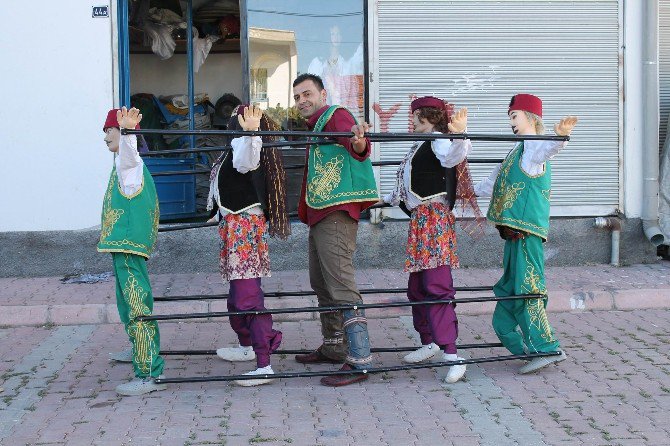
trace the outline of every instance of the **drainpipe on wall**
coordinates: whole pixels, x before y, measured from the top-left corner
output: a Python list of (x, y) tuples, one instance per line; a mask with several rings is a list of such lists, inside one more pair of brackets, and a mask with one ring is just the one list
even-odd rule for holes
[(611, 230), (611, 257), (610, 264), (613, 266), (620, 266), (620, 234), (622, 229), (621, 220), (617, 217), (596, 217), (593, 225), (597, 228), (605, 228)]
[(643, 86), (642, 85), (644, 134), (643, 141), (643, 189), (642, 220), (644, 232), (651, 243), (657, 246), (665, 243), (665, 238), (659, 226), (659, 118), (659, 80), (658, 57), (658, 1), (644, 1), (644, 29), (646, 29), (644, 47)]

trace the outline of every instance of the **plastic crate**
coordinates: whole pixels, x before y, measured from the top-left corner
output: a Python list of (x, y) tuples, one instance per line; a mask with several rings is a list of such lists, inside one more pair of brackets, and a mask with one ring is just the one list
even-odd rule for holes
[[(181, 218), (188, 218), (196, 215), (196, 184), (195, 175), (191, 174), (183, 175), (161, 176), (154, 177), (154, 181), (159, 199), (160, 213), (161, 220), (169, 220)], [(186, 171), (193, 170), (195, 166), (195, 158), (143, 158), (149, 172), (154, 173), (168, 171)]]

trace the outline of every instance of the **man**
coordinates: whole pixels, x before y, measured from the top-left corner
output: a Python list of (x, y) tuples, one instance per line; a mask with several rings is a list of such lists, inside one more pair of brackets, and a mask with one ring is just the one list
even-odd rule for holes
[[(352, 137), (335, 138), (333, 144), (313, 145), (307, 150), (306, 163), (298, 211), (300, 220), (309, 226), (309, 262), (310, 284), (316, 293), (320, 306), (363, 303), (356, 285), (352, 259), (355, 250), (358, 222), (361, 212), (378, 201), (377, 189), (370, 159), (370, 142), (363, 134), (370, 129), (367, 123), (358, 125), (349, 111), (336, 105), (327, 106), (327, 94), (321, 78), (312, 74), (302, 74), (293, 83), (294, 98), (299, 112), (306, 120), (309, 128), (317, 132), (354, 132)], [(351, 310), (321, 313), (323, 344), (310, 354), (296, 356), (297, 361), (304, 364), (344, 362), (341, 371), (369, 368), (372, 362), (366, 319), (363, 310)], [(327, 386), (343, 386), (368, 379), (368, 374), (342, 374), (322, 378), (321, 383)]]

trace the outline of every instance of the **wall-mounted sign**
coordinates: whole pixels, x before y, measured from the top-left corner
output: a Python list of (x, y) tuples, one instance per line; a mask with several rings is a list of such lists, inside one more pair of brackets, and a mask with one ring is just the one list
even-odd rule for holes
[(93, 6), (92, 9), (92, 17), (95, 18), (102, 18), (109, 17), (109, 7), (107, 6)]

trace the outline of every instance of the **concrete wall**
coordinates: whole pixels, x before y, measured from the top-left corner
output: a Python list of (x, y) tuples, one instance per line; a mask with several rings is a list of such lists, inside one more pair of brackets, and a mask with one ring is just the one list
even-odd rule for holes
[[(79, 273), (97, 273), (111, 270), (111, 259), (109, 255), (96, 253), (95, 249), (99, 236), (98, 230), (31, 232), (0, 233), (0, 277), (27, 276), (54, 276)], [(149, 262), (150, 273), (181, 273), (218, 271), (218, 236), (215, 227), (160, 233), (157, 251)], [(593, 228), (593, 218), (579, 219), (557, 219), (552, 221), (552, 228), (545, 249), (547, 265), (571, 266), (610, 263), (610, 232)], [(355, 263), (358, 268), (402, 268), (408, 221), (385, 221), (382, 226), (364, 222), (360, 223)], [(503, 242), (494, 229), (489, 227), (484, 237), (475, 240), (462, 233), (458, 227), (458, 251), (462, 267), (495, 267), (501, 265)], [(307, 227), (296, 222), (290, 239), (283, 241), (271, 239), (270, 250), (273, 270), (307, 269)], [(621, 261), (623, 265), (656, 261), (655, 248), (644, 238), (639, 218), (624, 221), (621, 244)]]
[(2, 37), (0, 41), (0, 56), (3, 62), (2, 77), (4, 106), (0, 108), (0, 157), (0, 231), (30, 231), (79, 229), (99, 225), (101, 202), (113, 159), (103, 143), (102, 126), (107, 112), (114, 102), (112, 54), (112, 26), (110, 18), (92, 18), (92, 5), (101, 5), (100, 1), (10, 2), (2, 10)]

